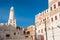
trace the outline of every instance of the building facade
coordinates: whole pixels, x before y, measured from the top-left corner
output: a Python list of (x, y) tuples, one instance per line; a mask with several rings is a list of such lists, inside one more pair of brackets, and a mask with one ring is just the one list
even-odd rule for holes
[(29, 33), (32, 38), (32, 40), (35, 40), (35, 25), (32, 25), (28, 27), (26, 31), (28, 33)]
[(36, 31), (37, 40), (60, 40), (60, 0), (48, 0), (48, 9), (47, 9), (44, 11), (36, 15), (35, 18)]
[(29, 35), (25, 34), (24, 35), (24, 31), (23, 28), (19, 27), (16, 27), (16, 28), (10, 25), (8, 25), (2, 24), (4, 25), (0, 25), (0, 40), (32, 40), (31, 36), (30, 38)]

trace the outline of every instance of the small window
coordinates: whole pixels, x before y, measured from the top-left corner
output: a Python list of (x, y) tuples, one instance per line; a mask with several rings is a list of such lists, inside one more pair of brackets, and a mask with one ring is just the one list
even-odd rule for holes
[(45, 28), (45, 33), (46, 31), (46, 26)]
[(28, 36), (25, 36), (25, 38), (28, 38)]
[(16, 33), (13, 34), (16, 35)]
[(15, 24), (15, 21), (14, 22)]
[(10, 23), (12, 23), (12, 19), (10, 19)]
[(42, 20), (45, 21), (45, 19)]
[(60, 6), (60, 2), (58, 2), (58, 6)]
[(52, 11), (52, 7), (50, 7), (51, 12)]
[(30, 34), (30, 31), (28, 31), (27, 34)]
[(41, 29), (41, 33), (43, 33), (43, 29)]
[(10, 34), (6, 34), (6, 37), (10, 37)]
[(54, 5), (54, 10), (56, 7), (56, 5)]
[(40, 30), (37, 31), (40, 33)]
[(25, 30), (24, 32), (23, 30), (24, 34), (26, 34)]
[(46, 21), (46, 17), (45, 19), (42, 20), (45, 21)]
[(52, 23), (53, 22), (53, 18), (51, 18)]
[(44, 40), (44, 35), (42, 35), (41, 38), (41, 40)]
[(47, 11), (48, 13), (48, 10)]
[(57, 16), (55, 16), (55, 20), (57, 20)]

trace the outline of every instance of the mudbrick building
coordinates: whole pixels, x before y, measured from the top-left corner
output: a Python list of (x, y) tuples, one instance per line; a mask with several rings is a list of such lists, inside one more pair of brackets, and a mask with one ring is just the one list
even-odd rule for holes
[(16, 26), (16, 20), (14, 16), (14, 7), (11, 7), (10, 12), (8, 23), (1, 23), (0, 26), (0, 40), (32, 40), (32, 37), (26, 34), (28, 33), (24, 32), (26, 31), (26, 29)]

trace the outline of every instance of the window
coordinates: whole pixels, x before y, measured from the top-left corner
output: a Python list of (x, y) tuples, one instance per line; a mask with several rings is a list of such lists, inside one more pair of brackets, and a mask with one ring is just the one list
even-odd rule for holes
[(14, 22), (15, 24), (15, 21)]
[(41, 40), (44, 40), (44, 35), (41, 35)]
[(45, 21), (46, 21), (46, 17), (45, 19), (42, 20)]
[(54, 10), (56, 7), (56, 5), (54, 5)]
[(40, 33), (40, 30), (37, 31)]
[(16, 33), (13, 34), (16, 35)]
[(55, 16), (55, 20), (57, 20), (57, 16)]
[(60, 2), (58, 2), (58, 6), (60, 6)]
[(10, 34), (6, 34), (6, 37), (10, 37)]
[(47, 11), (48, 13), (48, 10)]
[(45, 33), (46, 31), (46, 26), (45, 28)]
[(52, 7), (50, 7), (51, 12), (52, 11)]
[(52, 23), (53, 22), (53, 18), (51, 18)]
[(43, 33), (43, 29), (41, 29), (41, 33)]
[(25, 31), (23, 31), (24, 33), (25, 35)]
[(12, 19), (10, 19), (10, 23), (12, 23)]
[(25, 38), (28, 38), (28, 36), (25, 36)]
[(16, 25), (14, 24), (13, 24), (14, 26)]
[(27, 34), (30, 34), (30, 31), (28, 31)]
[(45, 21), (45, 19), (42, 20)]

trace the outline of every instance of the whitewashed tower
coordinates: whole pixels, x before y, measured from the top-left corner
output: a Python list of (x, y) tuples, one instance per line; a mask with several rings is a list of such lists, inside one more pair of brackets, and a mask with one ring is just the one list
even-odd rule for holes
[(14, 7), (12, 6), (10, 10), (9, 20), (8, 21), (8, 25), (12, 25), (12, 26), (16, 27), (16, 20), (14, 16)]

